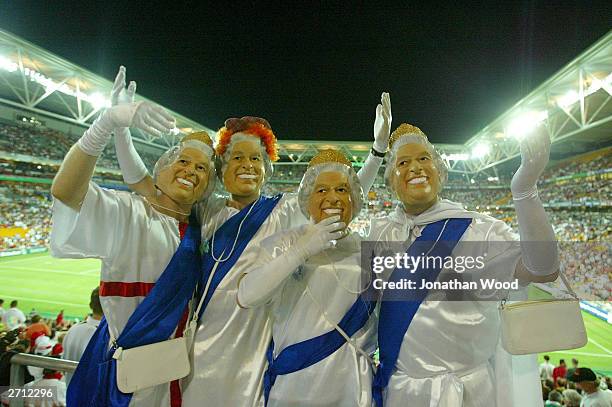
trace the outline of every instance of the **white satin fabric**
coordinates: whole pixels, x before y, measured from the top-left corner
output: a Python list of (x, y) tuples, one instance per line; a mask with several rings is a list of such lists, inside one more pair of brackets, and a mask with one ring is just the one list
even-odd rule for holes
[[(51, 237), (51, 252), (53, 256), (63, 258), (97, 258), (102, 260), (101, 281), (130, 283), (135, 282), (154, 283), (165, 269), (177, 248), (180, 241), (177, 221), (172, 217), (156, 212), (142, 197), (127, 192), (103, 189), (91, 182), (80, 211), (75, 211), (58, 200), (54, 200)], [(119, 336), (132, 313), (144, 298), (144, 296), (133, 297), (103, 296), (100, 300), (111, 333), (115, 338)], [(153, 407), (158, 406), (169, 406), (169, 385), (166, 384), (135, 392), (129, 406)]]
[[(355, 232), (337, 242), (337, 246), (312, 257), (286, 280), (271, 302), (273, 324), (274, 352), (275, 356), (288, 346), (319, 336), (333, 330), (356, 300), (369, 281), (361, 281), (360, 254), (360, 238)], [(371, 406), (372, 368), (368, 359), (347, 342), (334, 353), (318, 363), (296, 372), (278, 376), (270, 394), (268, 407), (328, 406), (341, 407)], [(286, 251), (300, 236), (300, 229), (280, 233), (262, 242), (261, 265)], [(376, 338), (377, 316), (372, 315), (366, 325), (352, 336), (354, 345), (369, 355), (376, 349)]]
[[(500, 325), (497, 301), (434, 301), (430, 299), (423, 302), (404, 337), (396, 365), (397, 369), (391, 378), (384, 396), (386, 406), (469, 407), (494, 406), (496, 398), (496, 381), (495, 358), (498, 347)], [(506, 279), (513, 275), (517, 263), (520, 258), (520, 247), (515, 243), (517, 236), (503, 222), (482, 214), (466, 211), (458, 204), (446, 200), (442, 200), (417, 217), (407, 215), (400, 204), (388, 218), (373, 220), (368, 240), (413, 242), (427, 224), (446, 218), (474, 218), (460, 241), (471, 242), (483, 242), (479, 244), (458, 245), (453, 253), (456, 256), (477, 256), (487, 252), (482, 277)], [(500, 242), (491, 246), (487, 242)]]
[[(182, 381), (183, 407), (210, 406), (263, 406), (263, 376), (267, 365), (265, 354), (271, 340), (271, 325), (268, 306), (251, 309), (240, 309), (236, 300), (238, 281), (241, 275), (251, 269), (258, 259), (260, 241), (277, 232), (307, 222), (299, 210), (296, 195), (286, 194), (281, 199), (246, 247), (239, 259), (217, 288), (210, 301), (200, 321), (193, 345), (191, 374)], [(236, 209), (227, 206), (211, 214), (202, 215), (206, 220), (202, 227), (202, 241), (208, 240), (216, 228), (220, 227), (226, 220), (238, 213)], [(231, 243), (225, 253), (223, 257), (228, 256), (231, 250)], [(215, 252), (221, 249), (215, 245)]]

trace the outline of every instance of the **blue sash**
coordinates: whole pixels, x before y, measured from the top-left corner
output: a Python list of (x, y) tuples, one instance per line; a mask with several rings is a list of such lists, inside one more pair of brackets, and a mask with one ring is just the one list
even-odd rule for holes
[[(214, 258), (226, 260), (218, 264), (198, 317), (201, 318), (215, 290), (240, 257), (248, 244), (272, 211), (281, 198), (282, 194), (272, 197), (260, 197), (257, 201), (246, 207), (226, 221), (214, 234), (215, 246), (210, 248), (204, 256), (202, 263), (201, 288), (204, 288), (216, 263), (211, 254), (214, 249)], [(212, 245), (212, 238), (208, 244)], [(232, 252), (231, 256), (227, 257)]]
[[(372, 393), (377, 406), (383, 407), (382, 393), (395, 369), (396, 363), (404, 336), (421, 303), (427, 297), (428, 289), (414, 291), (411, 301), (401, 300), (388, 300), (394, 294), (384, 291), (379, 315), (378, 338), (380, 363), (374, 378)], [(472, 221), (468, 218), (450, 218), (452, 219), (441, 220), (426, 226), (420, 235), (407, 250), (408, 255), (417, 257), (429, 252), (429, 256), (439, 256), (443, 258), (450, 255)], [(442, 269), (435, 267), (427, 269), (421, 266), (413, 273), (406, 269), (394, 269), (389, 281), (400, 282), (404, 278), (414, 281), (426, 280), (435, 281)]]
[[(200, 241), (200, 225), (192, 215), (185, 235), (169, 263), (151, 291), (133, 312), (120, 335), (116, 340), (116, 346), (127, 349), (168, 340), (175, 330), (184, 311), (195, 290), (199, 277), (201, 260), (199, 251)], [(118, 389), (116, 381), (116, 362), (112, 357), (116, 348), (110, 346), (110, 337), (106, 320), (103, 319), (88, 344), (69, 385), (67, 393), (67, 405), (71, 407), (89, 407), (100, 406), (127, 407), (132, 397), (132, 393), (123, 393)]]
[[(268, 350), (267, 355), (269, 365), (264, 377), (264, 391), (265, 401), (267, 405), (271, 389), (278, 375), (283, 375), (299, 371), (319, 362), (332, 354), (346, 343), (346, 339), (334, 328), (325, 334), (291, 345), (282, 350), (278, 356), (273, 359), (273, 351), (274, 345), (273, 340)], [(377, 300), (365, 300), (373, 298), (372, 292), (367, 291), (360, 295), (337, 325), (350, 337), (365, 325), (375, 308)]]

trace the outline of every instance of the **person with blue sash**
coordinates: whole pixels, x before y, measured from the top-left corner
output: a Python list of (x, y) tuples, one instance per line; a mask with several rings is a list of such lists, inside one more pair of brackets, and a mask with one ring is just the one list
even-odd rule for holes
[[(212, 141), (205, 132), (193, 133), (183, 138), (180, 144), (169, 149), (158, 160), (153, 173), (153, 179), (158, 192), (155, 196), (144, 198), (136, 194), (102, 188), (91, 181), (97, 160), (110, 139), (112, 133), (131, 126), (156, 135), (168, 133), (174, 126), (173, 118), (160, 107), (144, 102), (116, 103), (101, 115), (67, 154), (50, 190), (54, 197), (51, 254), (64, 258), (96, 258), (101, 260), (100, 300), (105, 317), (89, 344), (71, 381), (68, 391), (68, 406), (170, 406), (172, 389), (180, 390), (177, 382), (156, 386), (130, 394), (120, 393), (117, 387), (112, 357), (111, 338), (116, 339), (118, 347), (130, 348), (166, 340), (175, 335), (181, 335), (180, 322), (186, 315), (187, 304), (196, 287), (199, 274), (199, 225), (194, 220), (187, 224), (192, 206), (212, 191), (215, 176)], [(125, 91), (125, 68), (121, 68), (115, 83), (112, 98)]]
[[(351, 163), (340, 151), (324, 149), (312, 158), (300, 184), (298, 194), (301, 211), (311, 220), (308, 224), (270, 236), (262, 242), (257, 267), (250, 270), (240, 280), (237, 297), (239, 304), (244, 308), (271, 307), (273, 342), (269, 351), (269, 363), (264, 382), (266, 405), (270, 407), (291, 406), (371, 406), (372, 361), (370, 357), (376, 347), (376, 296), (368, 290), (372, 286), (369, 274), (362, 274), (360, 263), (361, 258), (359, 233), (348, 231), (347, 226), (359, 213), (363, 204), (363, 192)], [(386, 121), (390, 121), (390, 112), (384, 110)]]
[[(521, 165), (513, 179), (511, 188), (519, 223), (520, 238), (503, 222), (481, 213), (467, 211), (459, 204), (439, 197), (448, 175), (447, 164), (420, 129), (408, 124), (403, 124), (391, 134), (389, 159), (385, 171), (386, 183), (401, 202), (389, 216), (373, 220), (368, 240), (382, 242), (392, 241), (403, 242), (408, 255), (414, 256), (424, 252), (419, 245), (442, 256), (452, 255), (453, 259), (484, 256), (483, 265), (477, 277), (505, 281), (518, 280), (523, 287), (534, 281), (553, 281), (558, 274), (558, 256), (555, 236), (537, 194), (536, 182), (548, 161), (550, 141), (544, 131), (529, 136), (521, 142)], [(497, 308), (500, 301), (483, 301), (477, 296), (460, 301), (440, 300), (439, 294), (423, 289), (409, 299), (391, 300), (391, 292), (384, 292), (380, 307), (378, 338), (380, 363), (374, 379), (373, 396), (377, 406), (500, 407), (541, 405), (536, 357), (529, 354), (524, 369), (517, 369), (518, 363), (500, 347), (500, 322)], [(426, 276), (432, 281), (439, 277), (440, 269), (425, 269), (421, 266), (415, 270), (415, 276)], [(401, 271), (396, 268), (385, 277), (391, 282), (401, 281)], [(532, 242), (539, 242), (535, 251)]]
[[(266, 354), (271, 336), (271, 329), (268, 310), (264, 307), (248, 310), (240, 309), (235, 299), (239, 277), (253, 266), (258, 258), (260, 241), (273, 234), (308, 222), (300, 210), (297, 195), (291, 193), (270, 197), (262, 196), (262, 188), (272, 175), (272, 162), (278, 159), (276, 136), (267, 120), (256, 117), (229, 118), (217, 134), (217, 174), (230, 198), (226, 203), (225, 198), (213, 196), (205, 204), (197, 207), (198, 216), (202, 226), (203, 258), (201, 289), (206, 296), (200, 313), (200, 321), (193, 344), (191, 374), (182, 381), (183, 406), (200, 406), (205, 399), (209, 405), (246, 406), (257, 406), (263, 403), (263, 377), (267, 363)], [(364, 190), (368, 191), (373, 183), (387, 147), (390, 132), (383, 119), (383, 105), (390, 105), (389, 96), (385, 92), (377, 108), (374, 129), (374, 147), (358, 175)], [(135, 170), (133, 180), (138, 182), (129, 187), (146, 196), (152, 195), (150, 177), (146, 176), (135, 150), (129, 148), (129, 144), (120, 148), (128, 153), (117, 157), (123, 172)]]

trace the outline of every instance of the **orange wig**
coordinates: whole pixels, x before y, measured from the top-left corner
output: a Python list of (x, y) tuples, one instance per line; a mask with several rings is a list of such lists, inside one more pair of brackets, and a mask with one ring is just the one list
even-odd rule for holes
[(231, 142), (232, 135), (239, 132), (259, 137), (264, 146), (269, 159), (274, 162), (279, 159), (278, 153), (277, 140), (272, 130), (261, 123), (254, 122), (249, 124), (246, 129), (239, 131), (231, 130), (226, 127), (222, 127), (219, 131), (218, 136), (218, 143), (216, 149), (217, 156), (222, 156)]

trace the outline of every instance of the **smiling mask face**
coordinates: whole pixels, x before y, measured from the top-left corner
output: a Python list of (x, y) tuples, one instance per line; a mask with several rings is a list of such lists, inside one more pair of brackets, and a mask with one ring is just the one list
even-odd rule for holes
[(347, 176), (339, 172), (324, 172), (319, 174), (315, 182), (314, 188), (309, 200), (308, 211), (312, 220), (317, 223), (326, 218), (333, 216), (340, 216), (340, 221), (348, 225), (352, 218), (352, 210), (353, 206), (351, 192), (351, 188)]
[(259, 196), (265, 172), (264, 161), (259, 140), (255, 137), (253, 141), (239, 141), (234, 143), (223, 175), (223, 181), (226, 191), (234, 196), (243, 197)]
[(207, 188), (209, 179), (210, 161), (207, 155), (203, 152), (194, 148), (183, 148), (174, 162), (160, 171), (157, 177), (156, 182), (163, 191), (172, 199), (176, 202), (182, 204), (192, 204), (199, 200)]
[(414, 143), (400, 146), (396, 154), (397, 158), (392, 171), (391, 180), (392, 186), (398, 197), (406, 209), (417, 208), (428, 208), (436, 202), (438, 194), (441, 188), (439, 172), (435, 165), (433, 158), (431, 154), (425, 145)]

